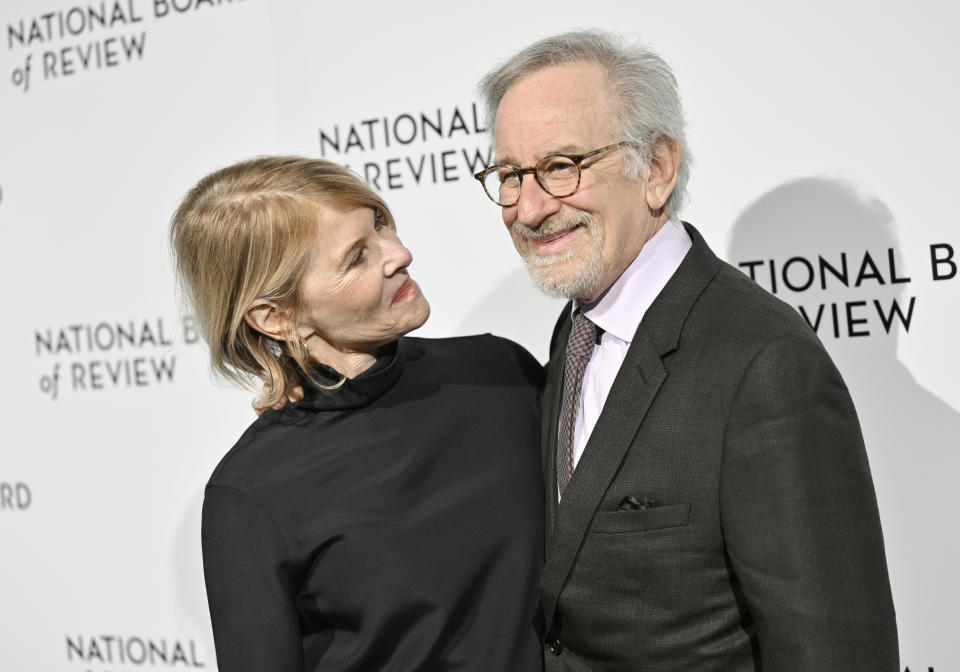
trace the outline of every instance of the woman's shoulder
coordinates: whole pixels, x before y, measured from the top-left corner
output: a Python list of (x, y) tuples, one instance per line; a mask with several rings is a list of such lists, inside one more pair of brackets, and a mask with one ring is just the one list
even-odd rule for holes
[(521, 345), (508, 339), (487, 333), (487, 334), (441, 338), (406, 337), (402, 339), (406, 360), (413, 366), (429, 366), (432, 370), (441, 367), (448, 372), (461, 371), (485, 378), (497, 378), (506, 381), (512, 380), (537, 386), (543, 385), (544, 367)]
[(270, 489), (283, 481), (284, 474), (277, 474), (277, 470), (289, 462), (290, 454), (300, 449), (302, 431), (298, 430), (297, 416), (285, 410), (269, 410), (251, 423), (234, 444), (224, 455), (212, 472), (207, 486), (224, 486), (252, 493)]
[(420, 357), (455, 359), (459, 360), (478, 357), (496, 362), (503, 360), (524, 359), (535, 360), (524, 347), (506, 338), (488, 333), (484, 334), (439, 338), (403, 337), (405, 353), (408, 360), (415, 360)]

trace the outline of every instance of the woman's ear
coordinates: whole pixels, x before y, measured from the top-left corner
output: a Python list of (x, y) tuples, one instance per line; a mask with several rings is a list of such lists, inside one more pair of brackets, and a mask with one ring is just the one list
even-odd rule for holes
[(284, 341), (289, 331), (289, 321), (286, 313), (273, 303), (261, 301), (249, 308), (244, 315), (245, 322), (255, 330), (275, 340)]
[(650, 173), (646, 187), (646, 195), (648, 207), (654, 211), (662, 209), (675, 188), (681, 155), (680, 143), (673, 138), (662, 134), (655, 139), (653, 149), (653, 156), (649, 166)]

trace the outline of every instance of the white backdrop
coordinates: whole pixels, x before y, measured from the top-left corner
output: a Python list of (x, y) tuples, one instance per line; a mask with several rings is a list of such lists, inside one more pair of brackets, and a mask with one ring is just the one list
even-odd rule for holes
[(493, 207), (469, 174), (490, 148), (481, 118), (474, 118), (475, 83), (486, 70), (535, 38), (575, 27), (596, 26), (634, 34), (661, 53), (675, 68), (685, 103), (695, 164), (684, 218), (696, 224), (716, 251), (808, 315), (847, 379), (863, 423), (881, 510), (900, 631), (902, 667), (917, 672), (960, 670), (956, 635), (960, 553), (951, 487), (960, 469), (960, 368), (957, 357), (960, 238), (950, 216), (957, 188), (960, 48), (954, 34), (960, 11), (947, 3), (809, 2), (577, 2), (484, 4), (421, 2), (378, 4), (264, 0), (4, 0), (0, 5), (0, 278), (5, 291), (2, 349), (8, 355), (1, 407), (7, 428), (0, 453), (0, 670), (216, 669), (200, 565), (199, 515), (204, 483), (215, 464), (252, 418), (251, 395), (211, 382), (204, 349), (177, 304), (166, 238), (169, 217), (188, 188), (208, 171), (256, 154), (297, 153), (341, 161), (376, 182), (394, 211), (434, 314), (420, 334), (434, 336), (490, 331), (516, 339), (543, 360), (558, 304), (536, 296)]

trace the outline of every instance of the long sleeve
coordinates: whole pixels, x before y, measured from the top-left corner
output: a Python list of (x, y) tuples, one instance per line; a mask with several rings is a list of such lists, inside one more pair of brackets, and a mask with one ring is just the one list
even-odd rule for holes
[(225, 672), (262, 672), (266, 670), (291, 671), (303, 669), (302, 638), (295, 608), (295, 590), (291, 583), (288, 563), (290, 545), (277, 523), (252, 497), (231, 487), (209, 486), (205, 494), (202, 517), (202, 542), (204, 573), (219, 669)]
[(474, 672), (542, 670), (540, 647), (531, 620), (536, 609), (536, 580), (542, 565), (542, 490), (539, 473), (538, 363), (523, 350), (496, 336), (435, 340), (405, 338), (372, 367), (334, 391), (307, 388), (304, 400), (264, 414), (249, 427), (212, 473), (204, 501), (202, 536), (206, 584), (221, 672), (342, 672), (346, 670), (458, 670)]
[(811, 337), (797, 336), (784, 337), (767, 344), (754, 358), (737, 390), (725, 436), (720, 495), (722, 524), (731, 566), (755, 629), (761, 659), (758, 669), (785, 672), (895, 671), (899, 669), (896, 627), (874, 489), (856, 414), (844, 383), (823, 348)]

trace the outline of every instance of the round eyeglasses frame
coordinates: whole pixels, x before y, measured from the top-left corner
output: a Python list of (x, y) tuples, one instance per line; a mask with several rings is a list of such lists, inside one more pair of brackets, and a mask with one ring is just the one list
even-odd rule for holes
[[(511, 207), (519, 203), (523, 182), (523, 175), (532, 174), (539, 185), (546, 193), (557, 198), (569, 197), (579, 189), (583, 170), (591, 166), (580, 166), (584, 160), (631, 143), (627, 141), (621, 141), (581, 154), (575, 155), (557, 154), (543, 157), (532, 167), (519, 167), (508, 164), (497, 164), (475, 174), (474, 176), (481, 184), (485, 193), (493, 202), (502, 207)], [(559, 158), (569, 159), (577, 169), (576, 185), (566, 193), (555, 193), (548, 188), (546, 184), (547, 178), (542, 175), (550, 161)], [(502, 170), (507, 168), (518, 180), (516, 199), (506, 203), (500, 201), (499, 189), (496, 196), (490, 193), (486, 181), (487, 175)]]

